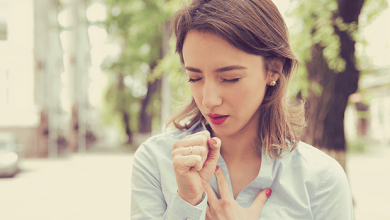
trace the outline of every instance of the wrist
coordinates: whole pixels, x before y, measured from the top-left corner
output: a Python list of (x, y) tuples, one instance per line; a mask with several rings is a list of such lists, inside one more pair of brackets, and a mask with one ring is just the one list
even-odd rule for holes
[(202, 198), (203, 192), (200, 194), (194, 197), (189, 197), (181, 194), (179, 190), (178, 192), (178, 195), (185, 201), (191, 205), (194, 206), (198, 205), (201, 202)]

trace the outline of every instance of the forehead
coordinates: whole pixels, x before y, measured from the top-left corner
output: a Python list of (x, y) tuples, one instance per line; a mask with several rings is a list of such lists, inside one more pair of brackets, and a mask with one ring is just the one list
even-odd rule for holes
[(262, 57), (257, 55), (249, 54), (233, 46), (227, 41), (223, 38), (219, 36), (214, 34), (194, 31), (190, 31), (187, 35), (184, 41), (183, 48), (183, 57), (185, 65), (219, 66), (224, 65), (252, 65), (262, 63), (263, 61)]

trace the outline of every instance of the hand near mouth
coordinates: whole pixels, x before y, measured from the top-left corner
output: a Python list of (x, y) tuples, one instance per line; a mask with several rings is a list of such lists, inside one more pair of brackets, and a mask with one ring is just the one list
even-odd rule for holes
[(205, 188), (215, 171), (217, 162), (220, 155), (221, 140), (215, 137), (210, 139), (210, 134), (207, 130), (188, 136), (181, 140), (177, 141), (173, 145), (172, 157), (173, 159), (173, 167), (175, 172), (176, 180), (178, 187), (178, 195), (185, 201), (194, 206), (200, 203)]

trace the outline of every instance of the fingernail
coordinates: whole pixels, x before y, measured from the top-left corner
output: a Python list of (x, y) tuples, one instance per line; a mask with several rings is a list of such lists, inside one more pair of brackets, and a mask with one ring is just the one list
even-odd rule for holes
[(218, 167), (217, 165), (215, 170), (216, 172), (219, 168), (219, 165)]
[(269, 197), (271, 195), (272, 191), (271, 189), (267, 189), (266, 192), (266, 196)]
[(217, 145), (217, 141), (213, 139), (211, 139), (212, 143), (215, 145)]

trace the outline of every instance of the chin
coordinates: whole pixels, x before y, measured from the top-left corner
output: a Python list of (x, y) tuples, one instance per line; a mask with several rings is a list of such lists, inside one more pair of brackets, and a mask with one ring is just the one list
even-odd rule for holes
[(228, 136), (233, 135), (238, 132), (234, 129), (233, 131), (232, 126), (226, 125), (225, 124), (221, 125), (215, 125), (211, 123), (209, 123), (209, 124), (212, 129), (214, 133), (214, 135), (223, 136)]

